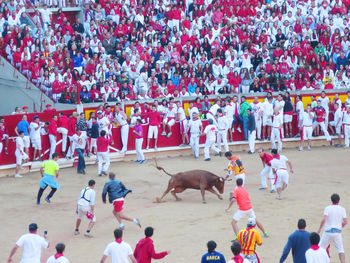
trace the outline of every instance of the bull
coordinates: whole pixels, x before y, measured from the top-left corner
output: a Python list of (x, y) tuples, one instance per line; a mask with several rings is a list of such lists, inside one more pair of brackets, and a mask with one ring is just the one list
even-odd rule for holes
[[(202, 198), (202, 202), (206, 204), (205, 195), (205, 191), (208, 191), (214, 194), (221, 200), (224, 199), (219, 195), (224, 193), (224, 189), (225, 179), (205, 170), (193, 170), (182, 172), (175, 174), (171, 174), (167, 172), (164, 168), (160, 167), (156, 164), (156, 168), (162, 171), (171, 177), (168, 183), (168, 187), (163, 194), (161, 198), (156, 199), (157, 202), (162, 202), (162, 200), (171, 190), (171, 194), (176, 198), (176, 202), (181, 200), (176, 194), (184, 191), (187, 189), (196, 189), (201, 191)], [(217, 189), (219, 193), (217, 193), (213, 187)]]

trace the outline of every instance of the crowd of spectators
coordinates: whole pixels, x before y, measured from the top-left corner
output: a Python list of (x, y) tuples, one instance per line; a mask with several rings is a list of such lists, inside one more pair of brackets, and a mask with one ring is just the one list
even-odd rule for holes
[(265, 3), (258, 1), (213, 0), (173, 1), (136, 1), (102, 0), (87, 4), (79, 1), (75, 5), (83, 5), (84, 16), (71, 23), (60, 8), (54, 23), (49, 7), (64, 6), (60, 1), (46, 1), (42, 8), (37, 9), (31, 19), (37, 27), (30, 26), (22, 0), (1, 2), (0, 9), (2, 15), (0, 23), (2, 54), (38, 87), (57, 102), (74, 103), (80, 99), (83, 103), (207, 95), (212, 94), (247, 93), (253, 92), (337, 89), (346, 88), (350, 83), (349, 60), (350, 42), (348, 38), (349, 30), (348, 1), (333, 0), (285, 1), (276, 0)]

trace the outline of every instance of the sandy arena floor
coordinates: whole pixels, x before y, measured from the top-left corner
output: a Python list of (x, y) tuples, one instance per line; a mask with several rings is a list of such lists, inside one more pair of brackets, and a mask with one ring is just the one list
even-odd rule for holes
[[(40, 235), (47, 228), (52, 246), (43, 252), (42, 262), (46, 262), (47, 257), (54, 253), (54, 247), (57, 242), (64, 242), (66, 246), (66, 255), (71, 262), (84, 263), (93, 263), (99, 261), (107, 244), (113, 240), (113, 231), (118, 225), (111, 212), (113, 206), (103, 204), (100, 196), (106, 177), (96, 177), (97, 166), (89, 166), (85, 176), (76, 174), (75, 169), (63, 169), (58, 180), (62, 187), (56, 194), (49, 205), (44, 200), (41, 206), (36, 206), (35, 201), (40, 174), (31, 174), (22, 179), (0, 178), (0, 190), (1, 194), (0, 213), (1, 234), (0, 239), (0, 262), (6, 262), (11, 249), (21, 234), (26, 233), (28, 224), (32, 222), (38, 222)], [(206, 252), (206, 242), (211, 239), (216, 241), (218, 245), (217, 250), (223, 253), (228, 260), (231, 256), (230, 242), (233, 238), (233, 231), (230, 224), (231, 218), (237, 208), (235, 204), (230, 213), (224, 213), (228, 203), (229, 192), (233, 187), (233, 181), (226, 184), (223, 202), (210, 193), (206, 193), (207, 204), (202, 204), (199, 190), (188, 190), (179, 195), (183, 200), (177, 203), (170, 194), (164, 199), (168, 202), (158, 204), (152, 202), (166, 190), (169, 177), (154, 168), (153, 162), (149, 160), (146, 164), (142, 165), (126, 162), (112, 164), (111, 169), (124, 184), (134, 192), (127, 197), (125, 212), (130, 216), (140, 218), (143, 227), (151, 226), (155, 228), (154, 240), (157, 251), (172, 250), (171, 255), (156, 262), (183, 263), (200, 262), (201, 255)], [(278, 261), (289, 234), (295, 230), (298, 218), (306, 218), (308, 231), (316, 231), (321, 220), (324, 207), (330, 203), (330, 195), (335, 192), (340, 193), (342, 205), (350, 212), (349, 166), (350, 154), (347, 150), (323, 147), (300, 153), (296, 150), (285, 150), (284, 154), (293, 162), (295, 172), (290, 178), (290, 185), (284, 195), (285, 199), (281, 201), (275, 199), (276, 195), (265, 191), (259, 191), (260, 181), (261, 161), (257, 154), (251, 155), (240, 153), (247, 171), (247, 187), (257, 216), (271, 236), (263, 239), (263, 245), (257, 249), (259, 255), (263, 263), (273, 263)], [(77, 199), (80, 191), (92, 177), (96, 182), (97, 200), (96, 204), (97, 222), (93, 230), (94, 238), (89, 239), (82, 236), (73, 236), (76, 217), (75, 211)], [(202, 158), (198, 160), (188, 157), (159, 159), (158, 163), (171, 173), (199, 168), (208, 170), (219, 175), (223, 175), (228, 161), (223, 157), (213, 157), (211, 162), (204, 162)], [(143, 231), (132, 223), (127, 223), (123, 238), (134, 248), (137, 241), (143, 237)], [(349, 261), (350, 255), (350, 229), (348, 225), (343, 232), (345, 252)], [(331, 253), (331, 262), (338, 262), (338, 258), (332, 246)], [(14, 262), (20, 262), (21, 249), (14, 258)], [(238, 222), (241, 229), (245, 226), (246, 218)], [(83, 221), (80, 232), (84, 233), (87, 223)], [(286, 262), (292, 262), (291, 254)]]

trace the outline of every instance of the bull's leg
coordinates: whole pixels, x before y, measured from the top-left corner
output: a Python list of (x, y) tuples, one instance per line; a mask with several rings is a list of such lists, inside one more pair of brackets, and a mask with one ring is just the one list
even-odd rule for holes
[(216, 192), (215, 189), (211, 188), (206, 190), (208, 190), (208, 191), (214, 194), (221, 200), (224, 199), (219, 195), (220, 194)]
[(169, 185), (165, 192), (163, 194), (161, 198), (156, 201), (160, 202), (162, 201), (162, 200), (169, 192), (173, 187), (170, 185)]
[(200, 185), (200, 189), (202, 197), (202, 203), (206, 204), (204, 203), (206, 203), (205, 196), (205, 190), (204, 185)]
[(181, 187), (176, 187), (172, 192), (171, 190), (171, 194), (176, 198), (176, 201), (181, 201), (181, 197), (180, 199), (176, 194), (176, 193), (180, 193), (184, 191), (186, 189)]

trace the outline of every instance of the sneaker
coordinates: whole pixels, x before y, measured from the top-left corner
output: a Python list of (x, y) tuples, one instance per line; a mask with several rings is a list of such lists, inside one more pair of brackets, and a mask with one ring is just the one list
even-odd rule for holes
[(134, 220), (135, 225), (136, 224), (141, 228), (140, 220), (136, 218)]
[(204, 161), (210, 161), (211, 159), (212, 158), (208, 158), (204, 159)]
[(237, 130), (240, 134), (242, 131), (240, 127), (238, 127)]
[(147, 160), (143, 160), (138, 163), (143, 164), (146, 162), (146, 161)]
[(149, 146), (148, 147), (147, 145), (146, 150), (149, 150)]
[(103, 174), (98, 174), (99, 177), (103, 176), (101, 175)]
[(233, 134), (235, 131), (235, 129), (233, 128), (231, 130)]
[(269, 237), (269, 235), (265, 230), (264, 235), (264, 237)]
[(51, 203), (50, 199), (49, 198), (45, 198), (45, 201), (49, 203)]
[(345, 149), (349, 148), (349, 146), (344, 146)]
[(85, 236), (90, 238), (94, 236), (90, 233), (92, 232), (85, 232), (84, 235)]
[(170, 138), (172, 134), (172, 132), (169, 132), (167, 136), (167, 138)]
[(37, 201), (36, 204), (39, 205), (40, 205), (40, 201)]
[(162, 137), (163, 136), (167, 134), (164, 132), (161, 133)]
[(311, 149), (310, 145), (309, 147), (308, 145), (307, 150), (310, 151)]
[(337, 144), (335, 147), (339, 148), (344, 147), (340, 144)]
[(80, 234), (79, 230), (75, 230), (74, 235), (79, 235)]
[(159, 149), (155, 146), (154, 149), (156, 151)]
[(269, 141), (272, 139), (269, 137), (266, 139)]
[(249, 151), (248, 150), (248, 154), (253, 154), (253, 152)]
[(267, 190), (269, 188), (265, 187), (260, 187), (259, 190)]
[(107, 176), (107, 173), (104, 171), (103, 171), (100, 173), (104, 175)]
[(15, 174), (15, 176), (13, 177), (18, 178), (22, 178), (24, 177), (19, 174)]
[(221, 152), (217, 152), (219, 153), (215, 153), (215, 156), (221, 156)]
[(303, 151), (303, 147), (301, 145), (299, 148), (299, 151)]
[(140, 163), (142, 161), (139, 160), (137, 160), (133, 162), (137, 163)]
[(275, 193), (276, 192), (273, 188), (271, 191), (270, 189), (270, 193)]

